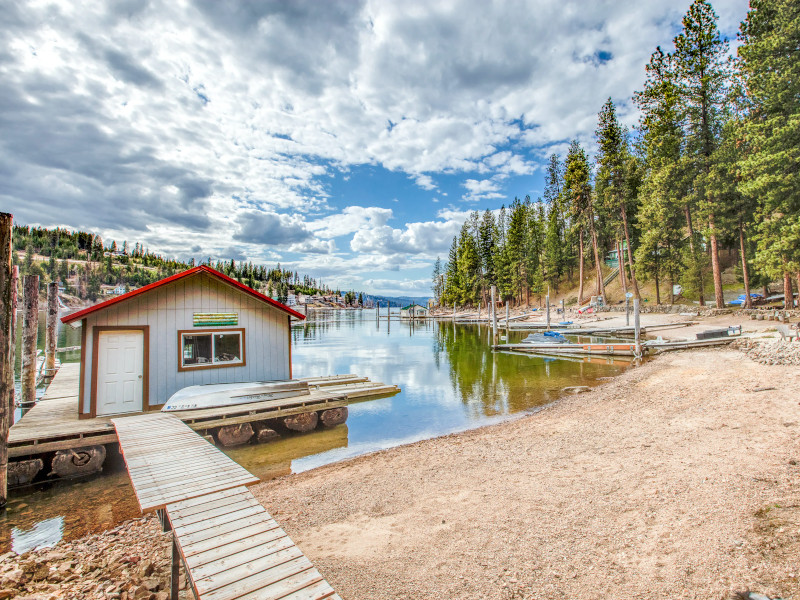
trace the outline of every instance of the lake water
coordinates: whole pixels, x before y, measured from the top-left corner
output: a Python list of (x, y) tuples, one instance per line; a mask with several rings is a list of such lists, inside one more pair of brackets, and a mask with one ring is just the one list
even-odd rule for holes
[[(344, 310), (311, 313), (307, 321), (292, 328), (293, 376), (298, 377), (353, 373), (402, 388), (393, 396), (351, 403), (347, 423), (331, 429), (285, 436), (275, 441), (224, 450), (228, 455), (263, 480), (305, 470), (370, 452), (494, 423), (555, 401), (565, 386), (593, 385), (624, 370), (630, 362), (596, 359), (591, 363), (535, 357), (528, 355), (492, 352), (489, 347), (491, 331), (486, 326), (453, 324), (449, 321), (422, 321), (376, 320), (374, 311)], [(103, 473), (80, 480), (49, 482), (11, 491), (8, 510), (0, 515), (0, 552), (11, 548), (18, 552), (107, 528), (140, 514), (121, 456), (111, 449)], [(73, 334), (65, 327), (58, 347), (73, 345)], [(512, 343), (527, 334), (511, 333)], [(62, 359), (75, 360), (75, 353)]]

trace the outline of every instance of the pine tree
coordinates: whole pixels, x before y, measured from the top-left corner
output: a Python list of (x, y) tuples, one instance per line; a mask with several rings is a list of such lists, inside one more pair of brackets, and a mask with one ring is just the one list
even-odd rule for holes
[(800, 64), (798, 57), (800, 45), (800, 7), (794, 0), (751, 0), (751, 9), (740, 29), (739, 66), (745, 80), (748, 111), (744, 126), (745, 142), (744, 154), (739, 163), (743, 174), (738, 187), (745, 195), (761, 199), (758, 216), (756, 263), (771, 277), (783, 276), (786, 306), (791, 306), (791, 271), (797, 272), (797, 282), (800, 289), (800, 154)]
[[(596, 180), (596, 190), (603, 204), (611, 213), (616, 210), (620, 218), (621, 229), (627, 246), (628, 264), (635, 297), (641, 298), (636, 277), (628, 213), (627, 188), (629, 155), (627, 135), (617, 120), (616, 111), (613, 101), (609, 97), (599, 115), (598, 127), (596, 133), (599, 150), (597, 159), (598, 169)], [(620, 275), (624, 277), (624, 261), (622, 256), (619, 256)]]
[(709, 185), (708, 179), (712, 168), (713, 156), (725, 118), (725, 107), (731, 74), (728, 52), (728, 41), (721, 37), (717, 24), (717, 16), (709, 3), (704, 0), (694, 0), (683, 20), (683, 32), (676, 37), (674, 59), (678, 77), (678, 87), (685, 113), (685, 124), (687, 148), (692, 176), (692, 192), (706, 223), (711, 253), (716, 305), (720, 308), (724, 307), (718, 239), (721, 232), (716, 217), (725, 210)]
[[(578, 301), (580, 305), (583, 301), (584, 267), (584, 234), (590, 222), (588, 217), (591, 213), (592, 194), (591, 183), (591, 169), (585, 152), (576, 139), (572, 141), (565, 161), (564, 184), (564, 193), (569, 209), (571, 223), (578, 232), (578, 248), (579, 284)], [(592, 234), (593, 248), (597, 257), (596, 238)], [(602, 274), (599, 272), (600, 284), (602, 284)]]

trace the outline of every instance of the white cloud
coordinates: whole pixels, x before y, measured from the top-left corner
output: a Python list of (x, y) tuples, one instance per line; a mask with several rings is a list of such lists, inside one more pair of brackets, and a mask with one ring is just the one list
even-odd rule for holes
[(430, 190), (437, 189), (437, 186), (434, 182), (431, 176), (422, 174), (415, 177), (415, 183), (421, 188), (426, 190)]
[(333, 238), (353, 233), (365, 227), (378, 227), (384, 225), (392, 216), (392, 210), (376, 207), (347, 206), (342, 212), (324, 217), (308, 223), (308, 228), (319, 236), (326, 238)]
[(474, 202), (482, 200), (497, 198), (502, 198), (503, 194), (499, 193), (499, 186), (497, 182), (492, 180), (487, 179), (483, 180), (467, 179), (462, 185), (467, 189), (467, 193), (462, 196), (463, 200)]

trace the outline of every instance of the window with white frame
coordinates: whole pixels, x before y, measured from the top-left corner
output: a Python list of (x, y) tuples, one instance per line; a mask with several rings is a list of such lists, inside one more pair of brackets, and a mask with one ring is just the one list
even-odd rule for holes
[(239, 366), (245, 364), (244, 339), (244, 329), (237, 330), (185, 331), (180, 331), (180, 345), (181, 349), (180, 362), (181, 369), (209, 368), (231, 366)]

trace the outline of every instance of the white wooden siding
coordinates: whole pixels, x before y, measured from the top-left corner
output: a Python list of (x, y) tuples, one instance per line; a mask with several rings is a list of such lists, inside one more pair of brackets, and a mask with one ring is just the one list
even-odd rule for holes
[[(83, 404), (84, 412), (90, 412), (94, 326), (149, 325), (149, 401), (151, 405), (162, 404), (176, 391), (190, 385), (284, 379), (289, 379), (289, 326), (287, 314), (205, 274), (200, 273), (185, 279), (181, 279), (87, 316), (86, 357)], [(222, 312), (238, 314), (238, 325), (228, 327), (232, 329), (244, 328), (246, 365), (178, 372), (179, 349), (178, 330), (203, 330), (193, 327), (193, 312)]]

